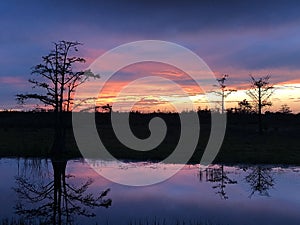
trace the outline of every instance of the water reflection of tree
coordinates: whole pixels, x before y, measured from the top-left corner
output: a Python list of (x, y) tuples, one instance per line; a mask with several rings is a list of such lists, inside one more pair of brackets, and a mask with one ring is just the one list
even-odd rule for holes
[(258, 166), (256, 167), (250, 168), (251, 172), (245, 177), (246, 182), (250, 184), (251, 188), (251, 193), (249, 197), (252, 197), (257, 191), (259, 195), (264, 196), (270, 196), (268, 190), (272, 187), (274, 186), (274, 179), (271, 173), (271, 168), (261, 167), (263, 166)]
[(74, 216), (77, 215), (91, 217), (96, 215), (88, 210), (98, 207), (110, 207), (112, 200), (106, 197), (109, 189), (106, 190), (97, 195), (97, 196), (87, 192), (89, 187), (93, 181), (90, 179), (80, 185), (76, 185), (75, 182), (71, 182), (71, 179), (75, 177), (66, 174), (67, 160), (51, 160), (54, 173), (52, 179), (44, 180), (46, 179), (32, 179), (32, 177), (20, 176), (16, 177), (17, 187), (13, 189), (18, 193), (19, 201), (16, 206), (16, 213), (30, 220), (40, 220), (44, 223), (56, 225), (67, 224), (69, 225), (73, 224)]
[(237, 181), (234, 180), (228, 177), (227, 173), (224, 171), (224, 167), (225, 166), (221, 165), (220, 166), (212, 168), (207, 168), (203, 171), (200, 170), (200, 175), (199, 173), (200, 181), (202, 181), (203, 177), (203, 172), (205, 172), (205, 178), (207, 182), (217, 183), (213, 187), (213, 189), (217, 189), (216, 194), (219, 194), (222, 199), (228, 199), (228, 197), (225, 190), (227, 184), (237, 184)]

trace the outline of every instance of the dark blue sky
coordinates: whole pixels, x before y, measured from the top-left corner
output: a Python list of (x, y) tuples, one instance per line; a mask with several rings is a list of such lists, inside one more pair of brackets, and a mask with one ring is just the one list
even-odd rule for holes
[(289, 82), (294, 83), (300, 76), (300, 1), (197, 1), (197, 3), (190, 1), (123, 1), (117, 2), (95, 1), (0, 1), (0, 25), (1, 29), (0, 42), (0, 96), (0, 107), (15, 107), (14, 94), (30, 90), (26, 81), (30, 76), (30, 68), (40, 62), (41, 56), (47, 54), (52, 47), (51, 42), (61, 40), (79, 41), (85, 44), (81, 47), (81, 53), (88, 58), (93, 59), (103, 52), (126, 42), (147, 39), (156, 39), (175, 42), (189, 48), (205, 60), (212, 70), (218, 73), (230, 73), (236, 84), (247, 82), (249, 73), (265, 75), (261, 73), (271, 73), (274, 82)]

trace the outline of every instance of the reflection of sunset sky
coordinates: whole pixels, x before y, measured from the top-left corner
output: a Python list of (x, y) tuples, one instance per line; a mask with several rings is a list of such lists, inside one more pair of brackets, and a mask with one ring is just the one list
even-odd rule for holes
[[(198, 165), (192, 165), (188, 166), (166, 181), (158, 184), (144, 187), (132, 187), (115, 184), (108, 181), (97, 174), (87, 164), (69, 163), (69, 170), (79, 178), (85, 178), (90, 177), (95, 180), (92, 189), (95, 190), (106, 188), (111, 188), (110, 196), (113, 201), (113, 205), (109, 210), (99, 209), (100, 218), (104, 216), (112, 221), (118, 221), (118, 222), (132, 218), (144, 219), (151, 218), (179, 219), (188, 221), (192, 219), (198, 221), (202, 219), (212, 221), (216, 224), (222, 223), (229, 224), (237, 224), (254, 225), (259, 221), (263, 224), (271, 224), (273, 225), (286, 223), (291, 224), (296, 224), (299, 219), (299, 215), (297, 210), (299, 206), (298, 191), (298, 183), (299, 174), (291, 172), (293, 170), (287, 169), (288, 170), (280, 169), (278, 174), (274, 173), (275, 187), (269, 190), (271, 197), (263, 197), (256, 194), (250, 200), (249, 196), (251, 189), (244, 179), (249, 171), (244, 172), (243, 170), (232, 167), (225, 167), (225, 171), (230, 178), (238, 181), (238, 184), (229, 184), (224, 187), (229, 200), (221, 199), (219, 195), (215, 193), (217, 190), (212, 188), (216, 183), (205, 182), (205, 175), (203, 176), (204, 181), (200, 182), (198, 174)], [(112, 163), (98, 162), (99, 168), (111, 170), (111, 174), (117, 174), (121, 170), (129, 170), (135, 167), (134, 164), (130, 164), (126, 167), (121, 167), (116, 163)], [(174, 169), (177, 165), (161, 165), (157, 167), (153, 165), (143, 169), (145, 173), (145, 177), (150, 176), (153, 170), (157, 173), (163, 173), (165, 170)], [(117, 219), (114, 215), (118, 215)]]
[[(39, 63), (42, 55), (47, 54), (52, 47), (51, 42), (61, 40), (72, 40), (84, 43), (78, 52), (87, 59), (86, 67), (107, 50), (128, 42), (146, 39), (154, 39), (174, 42), (190, 49), (200, 56), (217, 76), (225, 73), (230, 75), (229, 86), (243, 90), (249, 88), (249, 74), (259, 77), (267, 74), (271, 74), (271, 82), (280, 87), (273, 97), (274, 106), (269, 109), (275, 111), (284, 103), (288, 104), (294, 112), (300, 112), (299, 97), (300, 51), (300, 17), (299, 10), (300, 6), (298, 1), (289, 1), (286, 5), (279, 1), (240, 1), (229, 3), (221, 1), (190, 3), (181, 1), (163, 2), (126, 1), (120, 2), (92, 1), (88, 2), (76, 1), (42, 1), (21, 2), (17, 1), (1, 1), (0, 6), (2, 31), (0, 46), (0, 82), (1, 108), (15, 108), (14, 94), (22, 92), (28, 92), (32, 90), (26, 82), (30, 75), (31, 67)], [(117, 80), (111, 81), (117, 90), (130, 79), (140, 74), (142, 68), (136, 68), (135, 72), (122, 70), (122, 76)], [(147, 75), (164, 75), (178, 80), (180, 76), (176, 71), (165, 69), (151, 71), (151, 68), (147, 68)], [(228, 107), (234, 107), (246, 97), (242, 92), (238, 92), (229, 97)], [(181, 81), (191, 94), (194, 101), (200, 101), (197, 97), (197, 90), (191, 83)], [(153, 110), (168, 108), (164, 102), (154, 101), (152, 94), (148, 101), (153, 103)], [(115, 94), (115, 89), (110, 87), (106, 91), (103, 102), (109, 102), (113, 99), (106, 97)], [(173, 93), (161, 83), (154, 86), (158, 89), (163, 90), (168, 94)], [(285, 88), (282, 83), (291, 87), (295, 84), (296, 88)]]
[[(77, 224), (104, 224), (108, 221), (112, 224), (129, 224), (129, 220), (165, 219), (169, 221), (185, 220), (187, 222), (192, 221), (209, 222), (213, 224), (250, 225), (265, 224), (280, 225), (285, 224), (298, 225), (300, 218), (299, 212), (300, 196), (300, 178), (300, 167), (288, 168), (273, 168), (272, 173), (275, 182), (273, 188), (269, 189), (270, 197), (255, 195), (250, 198), (251, 189), (245, 178), (251, 170), (244, 171), (233, 167), (224, 166), (224, 170), (227, 176), (239, 183), (235, 184), (228, 184), (225, 188), (228, 200), (221, 199), (215, 192), (218, 190), (212, 188), (216, 183), (205, 182), (205, 173), (201, 182), (198, 175), (199, 165), (189, 165), (169, 179), (159, 184), (142, 187), (133, 187), (116, 184), (103, 178), (81, 160), (69, 160), (67, 166), (67, 174), (73, 175), (68, 181), (75, 185), (84, 183), (91, 177), (94, 181), (88, 191), (95, 194), (99, 193), (108, 188), (112, 189), (106, 197), (113, 199), (111, 208), (99, 208), (95, 209), (96, 218), (86, 218), (80, 217)], [(16, 201), (16, 195), (12, 188), (16, 185), (14, 176), (18, 175), (18, 168), (24, 173), (22, 166), (25, 160), (21, 159), (19, 163), (21, 167), (18, 167), (18, 160), (12, 159), (0, 159), (0, 179), (6, 181), (0, 183), (1, 201), (5, 207), (1, 209), (0, 214), (1, 218), (12, 218)], [(135, 167), (134, 162), (121, 167), (116, 163), (108, 163), (104, 161), (96, 161), (95, 164), (116, 174), (122, 170), (129, 170)], [(174, 169), (175, 165), (168, 165), (158, 166), (152, 164), (138, 163), (145, 166), (149, 169), (144, 169), (145, 174), (143, 176), (147, 178), (151, 173), (146, 172), (150, 170), (160, 173), (166, 170)], [(41, 169), (49, 168), (43, 173), (53, 175), (52, 168), (48, 160), (48, 166), (42, 161)], [(27, 176), (38, 176), (38, 171), (33, 172), (28, 167)], [(52, 179), (47, 176), (42, 179)]]

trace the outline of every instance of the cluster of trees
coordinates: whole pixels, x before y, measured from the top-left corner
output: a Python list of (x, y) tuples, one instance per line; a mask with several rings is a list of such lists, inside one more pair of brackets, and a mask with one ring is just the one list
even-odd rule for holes
[[(78, 42), (62, 41), (54, 43), (54, 47), (48, 55), (42, 57), (42, 63), (33, 67), (32, 74), (37, 76), (37, 79), (28, 79), (34, 89), (38, 89), (34, 93), (18, 94), (17, 93), (16, 98), (19, 103), (23, 103), (27, 100), (32, 99), (38, 100), (45, 105), (53, 108), (51, 109), (59, 115), (62, 112), (72, 111), (74, 104), (74, 93), (77, 87), (90, 78), (100, 78), (100, 76), (94, 74), (90, 71), (77, 71), (73, 68), (76, 68), (77, 64), (84, 63), (85, 59), (77, 56), (73, 53), (78, 51), (78, 47), (83, 44)], [(273, 86), (269, 83), (270, 75), (255, 79), (251, 74), (251, 89), (248, 90), (247, 94), (251, 97), (253, 104), (251, 104), (246, 100), (244, 100), (238, 104), (241, 111), (248, 112), (252, 112), (254, 108), (260, 115), (263, 109), (261, 108), (272, 105), (268, 98), (273, 94), (274, 90)], [(215, 93), (221, 96), (222, 100), (221, 104), (222, 108), (221, 111), (223, 114), (226, 110), (224, 104), (225, 100), (230, 94), (236, 90), (228, 88), (226, 84), (229, 75), (226, 74), (217, 80), (220, 91)], [(106, 105), (101, 107), (103, 110), (111, 111), (111, 105)]]
[[(238, 103), (238, 108), (235, 108), (235, 111), (239, 112), (248, 113), (258, 113), (260, 116), (262, 113), (262, 109), (267, 106), (271, 106), (272, 104), (270, 100), (269, 100), (272, 95), (273, 94), (275, 89), (274, 89), (273, 85), (271, 85), (269, 80), (270, 76), (268, 75), (257, 79), (250, 75), (251, 81), (251, 88), (246, 92), (248, 96), (252, 99), (252, 104), (247, 100), (245, 99), (242, 101)], [(226, 112), (225, 111), (224, 106), (225, 98), (226, 98), (233, 92), (237, 90), (232, 89), (228, 89), (226, 83), (225, 85), (225, 81), (228, 79), (229, 75), (225, 74), (221, 78), (217, 79), (221, 91), (215, 93), (222, 97), (221, 103), (222, 107), (222, 113)]]
[[(248, 96), (250, 96), (254, 103), (254, 108), (256, 106), (259, 119), (259, 132), (262, 133), (262, 108), (268, 105), (272, 105), (270, 101), (268, 101), (274, 90), (272, 85), (270, 85), (269, 80), (270, 76), (267, 76), (256, 79), (251, 75), (250, 74), (251, 80), (251, 87), (252, 88), (247, 91)], [(221, 78), (217, 79), (218, 85), (220, 89), (220, 91), (214, 92), (218, 95), (221, 96), (221, 113), (224, 115), (225, 111), (224, 105), (225, 99), (233, 92), (237, 90), (229, 89), (227, 88), (226, 81), (230, 75), (226, 74), (221, 77)], [(235, 112), (239, 112), (248, 113), (252, 112), (252, 110), (253, 106), (245, 99), (244, 100), (238, 103), (239, 107), (240, 108), (234, 108)], [(233, 108), (228, 111), (231, 112), (233, 111)]]
[[(234, 108), (227, 109), (227, 112), (233, 113), (254, 114), (258, 114), (258, 120), (259, 132), (261, 133), (263, 132), (262, 119), (262, 112), (263, 108), (272, 105), (270, 98), (273, 94), (275, 90), (273, 86), (270, 82), (270, 75), (265, 76), (258, 78), (256, 78), (250, 75), (251, 81), (251, 88), (246, 92), (248, 96), (253, 100), (250, 103), (247, 99), (241, 100), (243, 101), (238, 102), (238, 107)], [(221, 77), (222, 78), (217, 79), (221, 91), (215, 92), (222, 97), (221, 103), (222, 107), (222, 113), (226, 112), (225, 111), (224, 106), (225, 98), (229, 96), (232, 92), (237, 90), (228, 89), (225, 83), (229, 76), (226, 74)], [(278, 113), (288, 114), (292, 112), (286, 103), (280, 107)]]
[[(53, 152), (60, 152), (64, 147), (64, 139), (65, 133), (63, 123), (63, 118), (62, 113), (72, 111), (74, 104), (74, 93), (76, 88), (91, 78), (100, 78), (100, 76), (92, 73), (91, 71), (76, 71), (77, 64), (84, 63), (85, 59), (77, 56), (76, 53), (81, 43), (77, 42), (60, 41), (55, 43), (54, 42), (54, 47), (48, 55), (42, 57), (42, 63), (33, 67), (32, 74), (38, 77), (35, 79), (30, 79), (29, 81), (33, 86), (33, 88), (37, 90), (33, 93), (20, 94), (16, 95), (18, 102), (23, 103), (30, 99), (38, 100), (47, 106), (51, 107), (55, 114), (56, 121), (55, 132), (55, 142), (53, 148)], [(273, 86), (269, 83), (270, 76), (261, 77), (257, 79), (251, 76), (251, 89), (249, 89), (247, 93), (252, 99), (252, 105), (246, 99), (238, 103), (239, 108), (234, 110), (245, 113), (251, 113), (255, 111), (255, 108), (259, 119), (259, 131), (262, 132), (262, 108), (272, 105), (268, 98), (273, 94), (274, 90)], [(225, 112), (224, 104), (225, 100), (234, 90), (227, 87), (226, 82), (229, 76), (226, 74), (217, 80), (220, 91), (216, 93), (222, 97), (222, 113)], [(281, 109), (283, 113), (289, 113), (290, 109), (285, 104)], [(101, 106), (101, 109), (110, 112), (112, 109), (110, 105)]]
[[(90, 71), (75, 71), (76, 64), (85, 62), (85, 59), (71, 54), (78, 51), (78, 47), (82, 44), (78, 42), (60, 41), (55, 43), (54, 44), (54, 49), (47, 55), (42, 57), (42, 63), (33, 67), (32, 74), (37, 75), (38, 79), (29, 79), (29, 81), (33, 86), (34, 89), (41, 89), (33, 93), (19, 94), (16, 96), (19, 103), (23, 103), (27, 100), (32, 99), (38, 100), (47, 106), (51, 106), (53, 111), (58, 115), (58, 125), (61, 121), (59, 116), (61, 112), (67, 112), (72, 110), (74, 105), (74, 93), (76, 88), (85, 82), (88, 78), (100, 78), (100, 76), (94, 74)], [(250, 75), (251, 81), (251, 87), (246, 93), (252, 98), (252, 103), (251, 103), (245, 99), (238, 103), (238, 107), (233, 110), (245, 113), (255, 113), (262, 114), (262, 109), (267, 106), (271, 106), (272, 104), (269, 100), (274, 91), (274, 87), (269, 83), (270, 76), (268, 75), (257, 79)], [(221, 96), (221, 113), (226, 112), (224, 103), (226, 98), (233, 92), (237, 90), (228, 88), (226, 82), (229, 76), (227, 73), (218, 78), (217, 80), (220, 91), (215, 93)], [(289, 113), (291, 112), (287, 105), (283, 105), (280, 111), (283, 113)], [(112, 107), (109, 105), (99, 107), (110, 112)]]

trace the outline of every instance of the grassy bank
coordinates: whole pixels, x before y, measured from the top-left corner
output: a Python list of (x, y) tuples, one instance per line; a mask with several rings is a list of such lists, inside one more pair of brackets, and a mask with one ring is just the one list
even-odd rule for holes
[[(300, 115), (294, 115), (272, 114), (264, 115), (264, 133), (261, 135), (257, 132), (256, 115), (247, 115), (231, 114), (227, 117), (228, 121), (225, 138), (223, 144), (217, 157), (214, 163), (260, 163), (283, 164), (300, 164)], [(53, 140), (53, 118), (51, 113), (0, 113), (0, 134), (1, 138), (0, 147), (0, 157), (48, 157)], [(113, 131), (108, 114), (100, 114), (96, 116), (96, 123), (101, 139), (106, 147), (115, 156), (119, 158), (138, 160), (160, 160), (165, 158), (173, 151), (177, 144), (180, 136), (180, 124), (178, 114), (133, 114), (130, 118), (131, 129), (136, 136), (140, 138), (147, 138), (150, 133), (148, 129), (148, 124), (151, 119), (156, 116), (162, 117), (166, 122), (168, 129), (166, 137), (162, 143), (155, 149), (148, 152), (139, 152), (126, 148), (116, 137)], [(200, 119), (201, 135), (196, 149), (191, 161), (197, 163), (200, 159), (206, 146), (210, 132), (210, 118), (209, 114), (200, 114)], [(77, 148), (75, 140), (73, 136), (70, 114), (65, 117), (67, 131), (66, 146), (67, 152), (66, 157), (80, 157), (81, 155)]]

